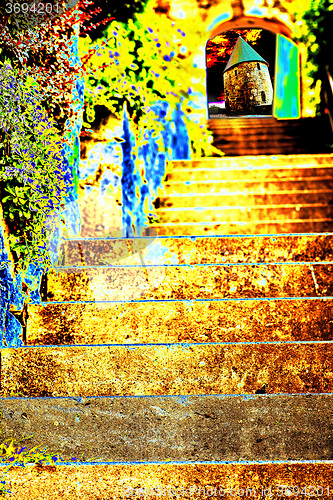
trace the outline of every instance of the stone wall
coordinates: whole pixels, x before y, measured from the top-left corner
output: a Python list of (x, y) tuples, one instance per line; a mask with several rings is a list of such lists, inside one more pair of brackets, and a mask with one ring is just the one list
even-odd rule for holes
[[(203, 45), (204, 47), (208, 38), (212, 38), (222, 32), (231, 29), (260, 27), (283, 35), (292, 40), (296, 40), (296, 34), (299, 35), (299, 28), (295, 23), (295, 13), (302, 14), (309, 9), (312, 0), (150, 0), (149, 5), (157, 14), (164, 14), (176, 21), (193, 21), (198, 31), (202, 33)], [(298, 41), (298, 47), (302, 56), (301, 71), (302, 107), (303, 105), (302, 116), (315, 116), (315, 104), (309, 104), (315, 91), (311, 88), (312, 80), (308, 75), (308, 70), (306, 65), (307, 57), (307, 43)], [(319, 95), (316, 90), (316, 101), (319, 102)], [(202, 58), (204, 62), (205, 55), (203, 53)], [(205, 68), (205, 61), (202, 66)]]
[(224, 74), (224, 82), (226, 105), (226, 111), (245, 112), (253, 113), (257, 106), (265, 106), (272, 105), (273, 99), (273, 89), (267, 65), (263, 63), (251, 62), (244, 62), (227, 70)]
[(194, 19), (199, 25), (203, 22), (207, 29), (215, 19), (222, 14), (228, 14), (229, 18), (237, 19), (246, 16), (259, 16), (263, 19), (276, 21), (282, 23), (293, 31), (293, 20), (295, 11), (304, 10), (308, 7), (310, 0), (151, 0), (157, 13), (163, 13), (174, 19), (181, 19), (185, 13), (186, 19)]

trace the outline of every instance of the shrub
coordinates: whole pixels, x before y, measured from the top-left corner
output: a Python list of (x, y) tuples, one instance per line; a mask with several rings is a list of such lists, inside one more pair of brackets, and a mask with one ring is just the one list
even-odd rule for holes
[(17, 262), (17, 268), (25, 272), (32, 261), (47, 269), (51, 263), (47, 248), (47, 228), (50, 223), (52, 228), (52, 215), (58, 210), (69, 188), (63, 173), (62, 139), (53, 121), (47, 114), (41, 103), (43, 97), (38, 90), (34, 81), (26, 74), (12, 68), (8, 60), (0, 68), (0, 123), (1, 139), (0, 172), (3, 212), (10, 231), (10, 245)]
[(224, 110), (221, 108), (216, 106), (213, 106), (209, 107), (209, 114), (219, 114), (223, 113)]

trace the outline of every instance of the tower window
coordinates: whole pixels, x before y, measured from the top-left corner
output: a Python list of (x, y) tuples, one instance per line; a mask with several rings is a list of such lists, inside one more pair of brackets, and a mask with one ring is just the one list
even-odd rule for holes
[(260, 64), (261, 63), (257, 63), (257, 69), (260, 70), (261, 69)]
[(237, 76), (238, 72), (237, 68), (235, 71), (235, 76)]
[(264, 91), (261, 91), (261, 97), (263, 102), (266, 102), (266, 96)]

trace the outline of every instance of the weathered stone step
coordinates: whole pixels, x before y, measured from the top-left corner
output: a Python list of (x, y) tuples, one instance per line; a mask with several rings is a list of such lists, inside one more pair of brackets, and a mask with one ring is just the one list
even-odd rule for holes
[(235, 299), (215, 301), (153, 301), (89, 303), (45, 303), (41, 305), (29, 305), (26, 335), (26, 344), (31, 345), (102, 344), (124, 344), (210, 342), (313, 341), (333, 341), (333, 299), (314, 298), (313, 299), (289, 299), (239, 300)]
[(51, 452), (61, 454), (65, 460), (85, 454), (85, 462), (97, 457), (108, 462), (120, 462), (207, 461), (318, 460), (328, 460), (332, 458), (331, 440), (333, 400), (332, 395), (252, 395), (251, 397), (241, 396), (139, 397), (123, 397), (77, 399), (57, 398), (28, 399), (23, 398), (2, 400), (0, 404), (4, 438), (14, 436), (28, 447), (45, 443)]
[(221, 221), (229, 223), (238, 223), (245, 222), (260, 223), (277, 221), (281, 223), (285, 221), (294, 220), (310, 219), (314, 220), (331, 219), (333, 224), (333, 206), (323, 203), (316, 203), (302, 204), (289, 204), (281, 205), (277, 204), (265, 205), (257, 205), (252, 207), (237, 205), (233, 206), (201, 207), (186, 207), (162, 208), (155, 210), (160, 223), (167, 223), (171, 222), (175, 223), (202, 222), (206, 223), (211, 222), (217, 223)]
[(61, 256), (58, 265), (71, 266), (121, 264), (142, 264), (142, 258), (146, 264), (188, 264), (221, 263), (270, 262), (298, 262), (333, 261), (333, 233), (323, 234), (305, 234), (285, 235), (277, 234), (269, 236), (225, 236), (217, 237), (213, 236), (155, 237), (99, 239), (76, 239), (64, 241), (61, 248)]
[(159, 198), (155, 205), (156, 208), (163, 208), (212, 207), (217, 207), (226, 206), (231, 207), (235, 206), (250, 207), (264, 205), (284, 205), (289, 204), (293, 205), (314, 204), (319, 203), (330, 204), (333, 200), (333, 190), (328, 189), (304, 190), (292, 191), (292, 190), (256, 192), (250, 191), (232, 191), (221, 193), (208, 193), (202, 194), (199, 192), (194, 192), (183, 194), (169, 194)]
[(194, 234), (198, 236), (203, 235), (203, 236), (230, 235), (269, 235), (299, 233), (311, 233), (328, 231), (332, 231), (333, 225), (331, 217), (324, 217), (316, 219), (311, 218), (307, 219), (265, 220), (243, 222), (236, 221), (228, 222), (222, 220), (218, 221), (202, 222), (186, 222), (155, 223), (151, 226), (158, 232), (159, 236), (189, 236)]
[[(250, 155), (252, 150), (258, 145), (262, 145), (264, 151), (263, 155), (269, 155), (268, 151), (274, 148), (275, 145), (281, 145), (288, 144), (292, 145), (295, 151), (301, 150), (303, 154), (312, 154), (325, 153), (329, 151), (314, 147), (316, 142), (308, 136), (308, 143), (302, 135), (302, 131), (296, 127), (285, 127), (278, 124), (273, 127), (268, 126), (258, 127), (253, 127), (249, 126), (236, 128), (225, 127), (221, 128), (216, 128), (212, 131), (216, 142), (224, 143), (229, 147), (229, 141), (239, 142), (246, 146), (246, 150), (245, 154)], [(286, 154), (284, 147), (275, 154)], [(307, 145), (311, 147), (306, 148)]]
[(212, 180), (227, 181), (236, 180), (241, 183), (246, 182), (260, 181), (265, 182), (267, 178), (270, 182), (272, 179), (288, 181), (289, 177), (307, 179), (316, 177), (320, 178), (332, 175), (333, 179), (333, 167), (332, 163), (326, 166), (320, 165), (304, 166), (298, 165), (293, 165), (273, 168), (269, 166), (255, 167), (227, 167), (220, 163), (206, 163), (201, 160), (194, 169), (192, 164), (187, 163), (180, 167), (176, 166), (166, 175), (165, 182), (174, 181), (191, 181)]
[(310, 133), (312, 128), (312, 133), (315, 125), (322, 125), (322, 123), (327, 121), (325, 117), (310, 117), (298, 119), (278, 119), (274, 117), (268, 116), (266, 117), (243, 117), (221, 118), (209, 120), (209, 125), (211, 129), (219, 129), (236, 131), (240, 129), (251, 129), (256, 128), (261, 129), (274, 128), (272, 129), (282, 128), (292, 130), (292, 129), (296, 130), (305, 129)]
[(266, 127), (269, 124), (276, 124), (278, 123), (293, 126), (299, 126), (298, 122), (305, 122), (303, 121), (309, 122), (310, 119), (313, 123), (314, 120), (309, 118), (297, 120), (291, 119), (278, 119), (274, 117), (268, 115), (263, 117), (257, 117), (256, 115), (250, 116), (246, 115), (246, 117), (241, 116), (237, 116), (228, 118), (220, 119), (215, 120), (215, 122), (222, 124), (228, 124), (230, 121), (230, 126), (238, 124), (236, 125), (242, 124), (246, 125), (248, 122), (251, 126), (256, 125), (262, 125)]
[(276, 128), (278, 126), (282, 127), (297, 128), (299, 127), (299, 120), (295, 120), (289, 119), (279, 120), (274, 117), (267, 115), (269, 116), (261, 117), (259, 118), (255, 116), (251, 117), (241, 117), (237, 116), (233, 117), (212, 119), (210, 121), (211, 126), (222, 127), (227, 129), (232, 129), (237, 128), (241, 126), (245, 128), (253, 127), (262, 128), (272, 127)]
[[(267, 499), (271, 493), (281, 499), (284, 493), (287, 497), (301, 495), (305, 498), (313, 496), (329, 497), (332, 488), (331, 479), (333, 472), (333, 465), (329, 462), (318, 461), (311, 463), (305, 461), (277, 463), (276, 462), (256, 463), (246, 461), (246, 463), (199, 463), (117, 464), (90, 465), (86, 463), (79, 467), (71, 465), (39, 468), (35, 467), (14, 467), (6, 474), (15, 498), (30, 500), (47, 500), (51, 497), (55, 500), (72, 500), (77, 497), (82, 500), (121, 499), (125, 493), (134, 498), (146, 496), (150, 499), (179, 497), (190, 498), (255, 498), (259, 500)], [(255, 437), (253, 447), (264, 446), (265, 441), (260, 437)], [(273, 426), (274, 431), (279, 426)], [(279, 436), (275, 441), (280, 442)], [(318, 450), (322, 447), (319, 443)]]
[(254, 394), (258, 391), (265, 391), (269, 393), (333, 393), (333, 342), (283, 343), (226, 344), (190, 344), (107, 346), (88, 345), (72, 346), (8, 348), (1, 351), (1, 397), (6, 397), (16, 393), (29, 397), (61, 397), (133, 395), (187, 395), (210, 394)]
[(280, 499), (284, 493), (289, 499), (292, 494), (311, 497), (316, 495), (326, 498), (331, 494), (331, 481), (333, 466), (331, 462), (317, 461), (311, 463), (302, 460), (297, 463), (290, 461), (279, 463), (272, 461), (261, 463), (246, 462), (240, 463), (211, 462), (205, 463), (171, 463), (109, 464), (93, 465), (85, 463), (80, 467), (72, 465), (36, 468), (38, 467), (14, 467), (6, 474), (15, 498), (24, 498), (28, 500), (49, 500), (51, 491), (53, 499), (72, 500), (77, 497), (83, 500), (120, 499), (126, 494), (134, 498), (146, 497), (154, 499), (166, 497), (191, 498), (254, 498), (262, 500), (274, 494)]
[(66, 268), (58, 268), (57, 272), (49, 275), (47, 285), (47, 301), (91, 301), (151, 299), (160, 300), (172, 299), (177, 300), (268, 297), (302, 297), (333, 296), (333, 263), (320, 264), (316, 263), (249, 264), (245, 265), (233, 264), (172, 265), (164, 266), (130, 266)]
[(295, 177), (282, 180), (271, 179), (265, 178), (265, 180), (245, 181), (240, 182), (238, 179), (230, 180), (208, 180), (186, 181), (171, 181), (164, 185), (165, 195), (192, 193), (215, 193), (228, 194), (228, 192), (235, 192), (239, 193), (247, 190), (253, 193), (261, 193), (269, 191), (274, 191), (279, 192), (288, 190), (292, 192), (302, 191), (329, 190), (333, 194), (333, 177), (329, 176), (307, 178), (306, 179), (299, 177)]
[[(235, 137), (237, 139), (242, 138), (244, 141), (244, 137), (256, 139), (257, 141), (267, 139), (268, 134), (267, 131), (271, 132), (271, 142), (281, 142), (284, 140), (293, 140), (301, 138), (302, 130), (294, 124), (286, 126), (280, 122), (273, 124), (267, 122), (256, 127), (256, 123), (252, 126), (246, 123), (246, 126), (238, 127), (230, 127), (228, 122), (227, 126), (220, 127), (216, 127), (215, 130), (221, 131), (223, 130), (225, 138)], [(211, 131), (214, 127), (210, 127)]]
[(214, 140), (213, 145), (218, 148), (220, 152), (227, 156), (236, 156), (259, 155), (257, 156), (287, 155), (327, 153), (331, 153), (330, 140), (317, 142), (315, 141), (307, 142), (299, 135), (292, 138), (287, 136), (285, 140), (274, 139), (274, 141), (266, 131), (266, 135), (262, 134), (260, 139), (254, 136), (248, 136), (245, 142), (242, 134), (238, 134), (238, 141), (235, 140), (236, 136), (230, 134), (228, 139), (225, 135)]
[(229, 137), (229, 141), (226, 140), (226, 136), (214, 140), (213, 145), (222, 153), (227, 156), (237, 156), (256, 155), (260, 156), (275, 155), (303, 154), (330, 153), (331, 150), (328, 139), (325, 144), (312, 141), (308, 143), (302, 142), (300, 141), (301, 137), (300, 136), (285, 141), (273, 141), (269, 135), (263, 136), (261, 140), (255, 145), (253, 141), (254, 138), (249, 137), (246, 143), (240, 133), (239, 137), (239, 141), (234, 141), (235, 137), (232, 133)]
[(273, 170), (299, 168), (303, 167), (305, 171), (309, 168), (316, 168), (319, 166), (331, 168), (333, 161), (333, 154), (306, 154), (298, 155), (272, 155), (264, 156), (248, 155), (240, 157), (212, 157), (198, 158), (190, 160), (173, 160), (169, 162), (174, 169), (191, 168), (200, 168), (204, 166), (211, 168), (222, 168), (232, 170), (248, 170), (257, 169), (262, 170), (269, 169)]

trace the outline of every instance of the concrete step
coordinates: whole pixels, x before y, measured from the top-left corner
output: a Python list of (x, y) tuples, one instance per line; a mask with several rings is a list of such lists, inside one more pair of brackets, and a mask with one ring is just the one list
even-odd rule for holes
[[(206, 223), (218, 223), (222, 222), (231, 224), (244, 222), (247, 223), (251, 222), (256, 224), (275, 221), (280, 223), (287, 222), (291, 220), (314, 220), (312, 221), (331, 220), (333, 223), (333, 206), (324, 203), (292, 204), (287, 203), (283, 205), (278, 204), (249, 206), (244, 205), (224, 206), (159, 208), (156, 211), (159, 223), (191, 223), (195, 222)], [(155, 227), (154, 223), (151, 227)]]
[(107, 266), (72, 268), (58, 268), (57, 272), (49, 275), (47, 285), (47, 301), (102, 301), (119, 300), (126, 301), (142, 299), (151, 300), (179, 300), (232, 298), (299, 297), (333, 296), (333, 262), (324, 264), (315, 262), (306, 264), (300, 263), (260, 264), (250, 263), (246, 265), (232, 264), (171, 265), (137, 266)]
[(212, 162), (198, 162), (196, 167), (193, 167), (192, 163), (187, 163), (182, 166), (176, 164), (172, 170), (167, 174), (165, 180), (166, 184), (170, 181), (201, 181), (205, 180), (210, 181), (216, 180), (220, 181), (224, 180), (229, 182), (235, 180), (241, 183), (259, 181), (266, 182), (267, 179), (270, 183), (274, 178), (276, 181), (283, 180), (287, 181), (291, 178), (298, 178), (306, 181), (309, 178), (333, 177), (333, 167), (332, 163), (328, 165), (316, 165), (302, 166), (298, 165), (280, 166), (273, 168), (267, 166), (249, 167), (228, 167), (223, 165), (220, 159)]
[(213, 131), (214, 140), (213, 144), (220, 149), (227, 155), (229, 154), (250, 155), (299, 154), (308, 154), (329, 153), (330, 151), (328, 139), (326, 146), (323, 140), (319, 142), (310, 138), (306, 139), (302, 135), (301, 131), (290, 129), (278, 128), (274, 130), (274, 135), (272, 134), (273, 130), (265, 128), (250, 130), (245, 128), (238, 132), (230, 131), (226, 134), (226, 129), (216, 130)]
[(216, 343), (212, 344), (124, 345), (119, 346), (97, 345), (6, 348), (1, 352), (1, 384), (0, 397), (7, 397), (13, 394), (28, 397), (65, 397), (120, 396), (227, 394), (254, 394), (262, 391), (273, 394), (312, 393), (333, 393), (333, 342), (321, 342), (289, 343), (283, 342), (243, 344), (234, 344)]
[(198, 300), (186, 301), (182, 300), (168, 301), (144, 300), (129, 302), (82, 302), (44, 303), (40, 305), (29, 305), (25, 340), (27, 345), (117, 344), (138, 344), (210, 342), (319, 341), (333, 341), (333, 299), (316, 297), (304, 299), (291, 298), (273, 299), (252, 299)]
[(301, 205), (305, 204), (307, 205), (321, 203), (329, 205), (333, 203), (333, 189), (317, 189), (309, 191), (310, 190), (300, 190), (266, 191), (261, 193), (250, 191), (229, 191), (222, 193), (208, 193), (202, 194), (199, 192), (194, 192), (183, 194), (174, 194), (158, 198), (155, 203), (155, 208), (165, 208), (210, 207), (229, 206), (227, 207), (240, 206), (253, 207), (259, 205)]
[(248, 155), (240, 157), (224, 157), (220, 158), (214, 157), (196, 158), (192, 160), (172, 160), (169, 164), (173, 165), (175, 169), (192, 167), (193, 168), (197, 168), (203, 165), (207, 165), (234, 170), (235, 168), (240, 170), (253, 169), (265, 169), (269, 168), (274, 170), (283, 167), (288, 168), (299, 167), (301, 166), (306, 168), (311, 167), (315, 167), (320, 165), (324, 167), (332, 165), (333, 157), (333, 153), (329, 154), (323, 154), (283, 155), (270, 155), (264, 156)]
[[(34, 446), (48, 441), (50, 452), (61, 454), (66, 461), (73, 456), (80, 457), (84, 452), (86, 462), (96, 457), (102, 461), (121, 464), (123, 470), (126, 465), (140, 463), (143, 470), (156, 463), (172, 461), (191, 462), (193, 471), (200, 470), (198, 462), (205, 461), (210, 465), (210, 479), (216, 467), (221, 473), (226, 464), (212, 463), (233, 461), (235, 465), (260, 469), (258, 464), (246, 464), (246, 461), (330, 460), (332, 456), (331, 440), (333, 403), (331, 395), (261, 395), (243, 396), (205, 396), (145, 397), (53, 398), (30, 399), (20, 398), (1, 402), (2, 418), (4, 426), (3, 437), (7, 438), (14, 432), (25, 446)], [(67, 467), (61, 468), (65, 476)], [(309, 477), (303, 477), (303, 481), (309, 481)], [(307, 484), (321, 485), (316, 482)], [(96, 476), (94, 483), (99, 483)], [(123, 498), (119, 493), (116, 498)], [(295, 486), (300, 484), (288, 483)]]
[(158, 232), (159, 236), (171, 236), (202, 235), (206, 236), (209, 235), (213, 236), (220, 235), (267, 235), (299, 233), (311, 233), (327, 231), (328, 232), (333, 230), (332, 218), (326, 217), (318, 219), (309, 218), (309, 219), (264, 220), (244, 222), (235, 221), (227, 222), (222, 220), (218, 221), (202, 222), (188, 222), (155, 223), (152, 227)]
[(288, 179), (280, 180), (265, 178), (264, 182), (260, 180), (248, 181), (240, 181), (236, 179), (232, 180), (217, 180), (175, 181), (170, 181), (164, 185), (165, 196), (180, 194), (190, 194), (195, 193), (206, 194), (213, 193), (228, 194), (229, 192), (240, 193), (246, 191), (257, 194), (267, 192), (278, 192), (288, 191), (292, 193), (305, 191), (328, 190), (333, 193), (333, 178), (328, 175), (321, 177), (308, 177), (305, 179), (301, 177), (289, 177)]
[(240, 135), (240, 140), (236, 141), (234, 136), (230, 136), (230, 141), (227, 141), (224, 135), (222, 135), (214, 140), (213, 145), (222, 153), (227, 156), (266, 155), (277, 155), (281, 154), (286, 155), (292, 154), (293, 155), (302, 154), (331, 153), (331, 140), (328, 139), (324, 145), (312, 140), (310, 143), (303, 142), (301, 136), (293, 139), (288, 139), (277, 141), (272, 141), (271, 137), (267, 134), (261, 141), (257, 140), (255, 144), (250, 136), (247, 143)]
[[(313, 463), (288, 461), (281, 463), (266, 461), (266, 463), (255, 463), (247, 461), (240, 463), (211, 462), (205, 463), (129, 463), (92, 465), (85, 463), (80, 467), (73, 465), (36, 468), (37, 467), (15, 467), (9, 470), (7, 475), (14, 497), (29, 500), (47, 500), (51, 497), (55, 500), (72, 500), (77, 497), (83, 500), (120, 499), (126, 494), (135, 498), (146, 495), (150, 498), (170, 497), (174, 496), (198, 498), (202, 497), (223, 498), (256, 498), (260, 500), (267, 498), (270, 494), (289, 497), (293, 494), (328, 497), (331, 491), (332, 463), (317, 461)], [(255, 435), (253, 443), (249, 443), (249, 447), (265, 447), (265, 440)], [(281, 438), (276, 439), (282, 448)], [(318, 450), (322, 447), (319, 443)]]
[(242, 129), (246, 130), (255, 128), (260, 129), (268, 129), (266, 128), (275, 129), (280, 128), (288, 130), (298, 130), (310, 127), (312, 130), (315, 124), (319, 124), (326, 123), (325, 117), (306, 118), (296, 119), (278, 119), (270, 116), (264, 117), (243, 117), (239, 117), (212, 119), (209, 122), (211, 128), (216, 128), (220, 129), (223, 128), (227, 130), (236, 130)]
[(220, 263), (273, 262), (298, 262), (329, 261), (333, 260), (333, 233), (324, 233), (322, 234), (305, 234), (285, 235), (277, 234), (269, 236), (249, 235), (240, 237), (234, 236), (189, 236), (179, 237), (157, 236), (135, 238), (85, 239), (65, 240), (62, 245), (58, 266), (87, 266), (116, 264), (131, 265), (141, 265), (143, 259), (146, 264), (191, 264)]

